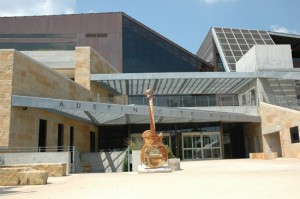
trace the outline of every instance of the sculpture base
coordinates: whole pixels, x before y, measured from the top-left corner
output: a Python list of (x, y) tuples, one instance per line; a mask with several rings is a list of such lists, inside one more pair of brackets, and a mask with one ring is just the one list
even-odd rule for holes
[(144, 165), (138, 165), (138, 172), (139, 174), (148, 173), (168, 173), (172, 172), (172, 171), (169, 166), (163, 166), (156, 168), (150, 168)]

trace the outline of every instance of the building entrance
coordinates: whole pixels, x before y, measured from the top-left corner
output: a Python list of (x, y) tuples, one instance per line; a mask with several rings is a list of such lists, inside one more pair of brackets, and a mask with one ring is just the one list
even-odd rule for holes
[(183, 159), (187, 160), (190, 159), (190, 160), (197, 159), (222, 159), (221, 140), (220, 132), (190, 132), (188, 133), (182, 133), (182, 155)]

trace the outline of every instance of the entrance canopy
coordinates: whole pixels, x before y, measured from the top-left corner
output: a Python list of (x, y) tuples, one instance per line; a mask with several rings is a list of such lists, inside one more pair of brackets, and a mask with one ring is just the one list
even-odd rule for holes
[[(46, 98), (24, 96), (12, 95), (12, 106), (18, 107), (35, 108), (43, 109), (67, 117), (89, 123), (94, 125), (117, 124), (128, 124), (149, 123), (149, 111), (148, 106), (129, 105), (125, 105), (102, 103), (70, 100)], [(176, 108), (154, 107), (155, 123), (174, 123), (197, 122), (214, 122), (218, 121), (229, 122), (260, 122), (260, 117), (251, 115), (235, 113), (198, 110), (180, 108)]]
[(91, 81), (97, 82), (101, 87), (105, 88), (118, 95), (143, 95), (146, 89), (150, 88), (158, 95), (178, 95), (201, 94), (235, 94), (237, 91), (250, 82), (256, 79), (256, 73), (249, 72), (245, 73), (236, 73), (214, 72), (183, 72), (179, 73), (133, 73), (111, 74), (91, 74)]

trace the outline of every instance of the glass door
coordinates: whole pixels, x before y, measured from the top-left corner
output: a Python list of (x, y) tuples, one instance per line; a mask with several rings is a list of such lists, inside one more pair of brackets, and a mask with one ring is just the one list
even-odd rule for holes
[(203, 133), (199, 132), (194, 132), (192, 133), (183, 133), (182, 136), (183, 155), (183, 159), (218, 159), (222, 158), (221, 149), (221, 145), (220, 141), (221, 139), (220, 132), (207, 132)]

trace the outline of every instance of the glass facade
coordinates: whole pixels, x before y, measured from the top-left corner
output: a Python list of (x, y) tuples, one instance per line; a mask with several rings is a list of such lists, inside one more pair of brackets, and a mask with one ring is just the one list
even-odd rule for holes
[[(175, 107), (197, 107), (218, 106), (237, 106), (239, 105), (238, 96), (236, 95), (158, 95), (154, 96), (153, 101), (154, 106)], [(144, 105), (148, 105), (148, 99), (143, 96), (138, 95), (140, 96), (129, 96), (128, 99), (128, 104)]]
[(123, 25), (122, 29), (123, 39), (123, 73), (131, 73), (154, 72), (189, 72), (208, 71), (212, 71), (213, 69), (205, 64), (203, 61), (189, 53), (181, 49), (177, 46), (166, 40), (130, 19), (123, 15), (122, 21)]

